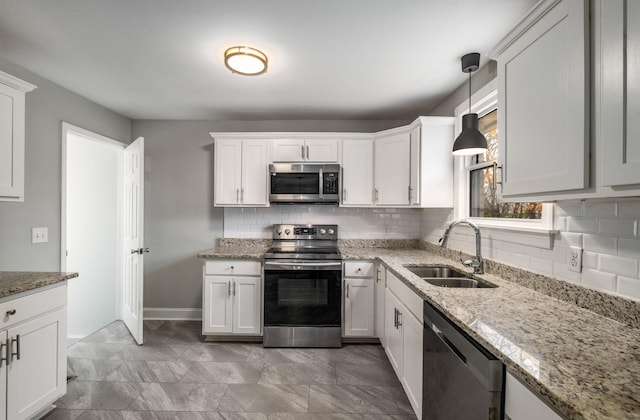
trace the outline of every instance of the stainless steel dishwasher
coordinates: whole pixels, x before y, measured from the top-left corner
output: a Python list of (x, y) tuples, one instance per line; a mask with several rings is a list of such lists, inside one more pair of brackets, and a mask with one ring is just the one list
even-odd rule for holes
[(426, 301), (424, 307), (423, 386), (423, 420), (487, 420), (503, 420), (504, 397), (503, 399), (504, 364), (451, 322)]

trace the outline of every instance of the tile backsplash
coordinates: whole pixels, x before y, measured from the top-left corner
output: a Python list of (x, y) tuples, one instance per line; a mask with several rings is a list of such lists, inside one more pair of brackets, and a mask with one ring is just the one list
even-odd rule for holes
[(290, 206), (277, 206), (266, 208), (224, 208), (224, 237), (245, 238), (271, 238), (271, 225), (284, 223), (299, 224), (338, 224), (340, 239), (418, 239), (420, 235), (421, 209), (350, 208), (330, 206), (304, 206), (292, 205)]
[[(565, 201), (556, 203), (554, 207), (554, 228), (560, 232), (555, 235), (550, 249), (504, 240), (483, 241), (482, 251), (483, 257), (517, 267), (551, 276), (598, 290), (610, 292), (640, 301), (640, 238), (639, 234), (640, 212), (640, 199), (621, 199), (619, 200)], [(451, 217), (451, 211), (425, 210), (421, 216), (422, 240), (436, 244)], [(475, 253), (475, 239), (469, 232), (460, 234), (454, 232), (449, 241), (449, 248), (463, 251), (471, 254)], [(567, 253), (570, 246), (583, 247), (582, 272), (569, 271), (567, 264)]]

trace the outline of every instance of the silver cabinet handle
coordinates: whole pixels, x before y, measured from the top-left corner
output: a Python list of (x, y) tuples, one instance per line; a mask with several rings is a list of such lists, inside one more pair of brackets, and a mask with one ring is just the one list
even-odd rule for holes
[(349, 284), (346, 285), (346, 290), (345, 294), (346, 298), (349, 298)]
[(347, 201), (347, 192), (346, 188), (343, 188), (343, 195), (342, 200), (343, 198), (343, 203), (346, 203)]
[(412, 196), (413, 195), (412, 192), (413, 188), (410, 186), (408, 186), (408, 194), (409, 204), (411, 204)]
[[(497, 192), (497, 185), (498, 183), (501, 187), (501, 191), (502, 189), (503, 183), (502, 179), (503, 173), (502, 169), (503, 169), (502, 165), (500, 165), (495, 161), (494, 160), (493, 167), (493, 186), (494, 192)], [(498, 168), (500, 171), (500, 181), (498, 181), (498, 178), (497, 174)]]
[(16, 309), (10, 309), (12, 310), (7, 310), (6, 312), (6, 316), (8, 317), (16, 314), (17, 313)]
[(133, 249), (131, 250), (131, 254), (135, 254), (136, 252), (137, 254), (150, 253), (149, 248), (140, 248), (138, 249)]
[(236, 188), (236, 203), (240, 203), (239, 202), (240, 189), (238, 188)]
[(240, 191), (240, 202), (243, 203), (244, 203), (244, 188), (241, 188)]
[(398, 327), (402, 326), (402, 314), (398, 309), (397, 324), (396, 328), (400, 328)]
[(301, 145), (301, 157), (303, 161), (305, 158), (305, 154), (304, 145)]
[(233, 296), (236, 296), (236, 284), (235, 280), (232, 281), (233, 285)]
[(307, 144), (306, 149), (306, 157), (308, 161), (310, 158), (309, 151), (309, 147)]
[(374, 198), (374, 203), (377, 203), (378, 201), (378, 189), (376, 188), (374, 188), (374, 195), (373, 200)]
[[(9, 344), (9, 349), (12, 362), (13, 360), (13, 356), (16, 356), (16, 360), (20, 360), (20, 352), (21, 354), (20, 347), (20, 336), (21, 335), (17, 334), (15, 339), (11, 339), (11, 341)], [(16, 344), (16, 352), (13, 352), (13, 345), (14, 341)]]
[(232, 282), (233, 281), (229, 280), (228, 285), (228, 296), (231, 297), (232, 295)]
[(397, 308), (394, 308), (394, 328), (398, 329), (397, 328)]

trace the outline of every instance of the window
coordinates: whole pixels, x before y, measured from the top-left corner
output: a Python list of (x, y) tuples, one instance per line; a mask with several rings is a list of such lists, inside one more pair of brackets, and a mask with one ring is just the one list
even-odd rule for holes
[(493, 80), (473, 95), (471, 100), (472, 104), (470, 111), (467, 100), (455, 109), (456, 121), (456, 134), (460, 132), (460, 123), (462, 115), (471, 111), (479, 114), (479, 130), (487, 137), (488, 149), (486, 153), (470, 157), (456, 158), (456, 207), (455, 212), (456, 218), (471, 218), (481, 226), (503, 229), (543, 231), (548, 231), (552, 229), (552, 204), (534, 203), (511, 203), (501, 202), (499, 197), (500, 187), (500, 172), (499, 161), (497, 103), (497, 82)]

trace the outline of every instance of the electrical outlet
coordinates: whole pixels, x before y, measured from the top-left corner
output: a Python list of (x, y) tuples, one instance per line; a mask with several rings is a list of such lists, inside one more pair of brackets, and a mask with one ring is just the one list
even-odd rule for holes
[(567, 265), (569, 270), (577, 272), (581, 272), (582, 264), (582, 257), (583, 249), (579, 247), (571, 246), (567, 251)]
[(44, 243), (48, 242), (48, 228), (46, 227), (40, 227), (36, 228), (32, 228), (32, 244), (39, 243)]

